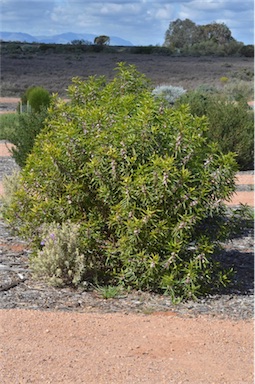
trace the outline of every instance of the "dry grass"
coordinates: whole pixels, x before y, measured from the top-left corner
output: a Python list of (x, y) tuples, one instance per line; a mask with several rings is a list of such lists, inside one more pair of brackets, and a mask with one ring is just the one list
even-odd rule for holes
[(115, 53), (103, 53), (59, 54), (55, 53), (35, 54), (17, 54), (3, 53), (1, 56), (1, 76), (2, 96), (15, 96), (19, 97), (29, 86), (36, 85), (43, 86), (51, 92), (57, 92), (62, 96), (66, 96), (66, 90), (73, 77), (78, 76), (84, 79), (92, 75), (105, 75), (108, 79), (112, 79), (115, 74), (114, 70), (119, 62), (123, 62), (136, 65), (137, 69), (148, 77), (155, 86), (163, 83), (180, 86), (186, 89), (192, 89), (202, 84), (214, 85), (220, 87), (221, 83), (220, 78), (224, 76), (232, 80), (252, 80), (252, 75), (254, 71), (253, 62), (253, 58), (246, 58), (224, 57), (219, 58), (209, 57), (192, 58), (188, 57), (177, 58), (177, 57), (153, 55), (122, 53), (117, 52)]

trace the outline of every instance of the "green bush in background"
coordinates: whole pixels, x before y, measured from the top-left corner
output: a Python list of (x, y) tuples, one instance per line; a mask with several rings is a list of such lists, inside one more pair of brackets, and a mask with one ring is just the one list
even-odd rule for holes
[[(203, 117), (194, 117), (185, 105), (175, 109), (163, 106), (161, 101), (154, 98), (147, 78), (131, 66), (120, 63), (117, 74), (113, 81), (107, 83), (104, 77), (91, 77), (85, 83), (76, 77), (69, 89), (70, 104), (55, 98), (49, 112), (46, 125), (36, 138), (34, 147), (21, 174), (20, 187), (13, 195), (11, 201), (3, 207), (3, 214), (7, 222), (32, 241), (38, 250), (31, 259), (31, 266), (40, 259), (41, 266), (49, 260), (40, 250), (42, 238), (41, 228), (50, 228), (53, 222), (60, 225), (67, 222), (79, 225), (77, 248), (83, 257), (84, 269), (83, 280), (102, 285), (121, 285), (133, 288), (167, 293), (173, 298), (195, 297), (228, 281), (228, 276), (212, 258), (223, 235), (222, 220), (214, 221), (214, 231), (210, 230), (210, 220), (224, 214), (224, 200), (230, 199), (234, 189), (234, 179), (236, 164), (232, 154), (221, 154), (216, 144), (211, 144), (207, 139), (207, 120)], [(49, 257), (58, 259), (60, 253), (56, 250)]]
[(222, 152), (226, 154), (230, 152), (236, 153), (236, 160), (239, 166), (239, 170), (246, 170), (253, 169), (254, 147), (254, 118), (253, 113), (245, 100), (240, 99), (237, 103), (227, 95), (216, 93), (218, 94), (198, 91), (190, 91), (177, 100), (177, 105), (188, 104), (193, 115), (200, 116), (206, 116), (208, 120), (208, 130), (206, 134), (209, 140), (213, 142), (217, 142)]
[(31, 86), (23, 93), (21, 97), (21, 101), (18, 106), (17, 110), (19, 111), (17, 112), (23, 112), (25, 109), (25, 112), (40, 112), (42, 108), (43, 109), (47, 108), (50, 104), (51, 98), (50, 93), (44, 88), (40, 86)]
[(40, 112), (24, 113), (18, 115), (18, 123), (15, 128), (15, 130), (9, 131), (6, 139), (16, 146), (11, 150), (12, 156), (17, 164), (22, 168), (25, 166), (27, 157), (31, 153), (34, 143), (36, 137), (43, 127), (47, 114), (47, 110), (41, 106)]
[(32, 111), (36, 112), (40, 112), (41, 109), (49, 106), (50, 102), (50, 95), (48, 91), (42, 87), (38, 87), (35, 87), (30, 90), (27, 96), (27, 99), (32, 109)]

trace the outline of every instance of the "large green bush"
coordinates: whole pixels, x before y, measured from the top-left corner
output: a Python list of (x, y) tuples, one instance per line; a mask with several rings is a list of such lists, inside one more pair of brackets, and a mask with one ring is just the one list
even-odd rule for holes
[[(230, 198), (234, 190), (235, 161), (232, 154), (221, 155), (215, 144), (209, 144), (206, 138), (207, 122), (205, 118), (194, 117), (185, 105), (177, 109), (165, 108), (159, 100), (155, 100), (151, 93), (152, 89), (147, 79), (132, 67), (120, 63), (116, 77), (108, 84), (103, 77), (91, 77), (85, 82), (75, 78), (69, 89), (70, 104), (56, 99), (50, 109), (47, 124), (36, 139), (34, 147), (21, 174), (21, 187), (13, 195), (10, 203), (2, 209), (5, 219), (22, 234), (29, 238), (39, 247), (42, 240), (41, 228), (54, 222), (61, 224), (68, 221), (79, 225), (79, 254), (83, 255), (86, 267), (83, 279), (101, 284), (121, 284), (139, 289), (154, 290), (182, 298), (196, 296), (226, 281), (227, 277), (213, 261), (213, 253), (222, 234), (216, 220), (212, 231), (209, 219), (221, 214), (223, 200)], [(42, 253), (37, 253), (30, 261), (37, 260)]]
[(222, 152), (226, 154), (230, 152), (236, 153), (236, 159), (240, 170), (246, 170), (253, 169), (254, 149), (254, 117), (253, 113), (245, 100), (240, 97), (239, 101), (235, 101), (227, 95), (216, 93), (218, 94), (198, 91), (190, 91), (177, 100), (177, 105), (185, 104), (189, 104), (191, 113), (200, 117), (204, 115), (208, 118), (208, 130), (206, 134), (209, 140), (213, 142), (217, 142)]

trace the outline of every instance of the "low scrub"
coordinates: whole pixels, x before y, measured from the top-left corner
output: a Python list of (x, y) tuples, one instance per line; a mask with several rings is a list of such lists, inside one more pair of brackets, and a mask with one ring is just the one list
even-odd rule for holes
[[(41, 272), (45, 277), (61, 279), (60, 284), (77, 284), (83, 281), (102, 286), (122, 286), (167, 293), (174, 299), (196, 297), (227, 282), (229, 277), (213, 259), (219, 242), (226, 234), (226, 221), (215, 219), (212, 231), (211, 219), (224, 216), (224, 200), (230, 199), (235, 189), (234, 182), (236, 163), (232, 154), (222, 154), (216, 145), (207, 140), (208, 123), (206, 118), (194, 116), (186, 105), (174, 108), (165, 107), (160, 100), (154, 98), (149, 80), (132, 66), (120, 63), (116, 77), (108, 84), (104, 77), (91, 77), (85, 83), (76, 77), (69, 89), (70, 104), (55, 98), (49, 110), (46, 125), (36, 138), (34, 147), (21, 174), (21, 185), (3, 209), (3, 215), (10, 225), (19, 228), (19, 233), (32, 241), (35, 248), (35, 255), (31, 259), (31, 267)], [(74, 225), (78, 232), (70, 252), (68, 245), (71, 240), (68, 236), (63, 238), (58, 252), (51, 237), (53, 223), (62, 231), (65, 224)], [(41, 250), (45, 235), (49, 244)], [(67, 265), (71, 254), (78, 257)], [(58, 263), (63, 263), (59, 271)], [(56, 265), (53, 272), (51, 265)]]

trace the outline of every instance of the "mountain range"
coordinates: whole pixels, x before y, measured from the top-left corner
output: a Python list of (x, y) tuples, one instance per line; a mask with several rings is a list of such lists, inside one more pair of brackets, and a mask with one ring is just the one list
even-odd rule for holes
[[(70, 32), (49, 36), (34, 36), (26, 33), (18, 32), (0, 32), (0, 39), (3, 41), (15, 41), (31, 43), (35, 42), (36, 43), (43, 43), (62, 44), (66, 44), (70, 43), (75, 40), (83, 40), (92, 43), (94, 42), (94, 38), (98, 36), (98, 35), (82, 33), (76, 33)], [(134, 46), (131, 42), (115, 36), (110, 36), (110, 45), (125, 46)]]

